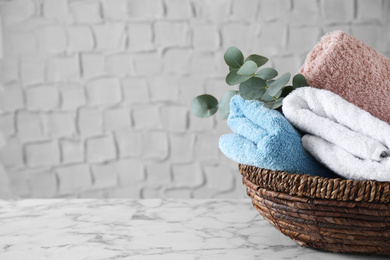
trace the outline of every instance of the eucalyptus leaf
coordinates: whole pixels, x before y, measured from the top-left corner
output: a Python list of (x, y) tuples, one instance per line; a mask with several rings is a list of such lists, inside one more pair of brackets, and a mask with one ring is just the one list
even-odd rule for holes
[(261, 98), (260, 100), (266, 102), (270, 102), (275, 101), (275, 98), (274, 97), (267, 94), (267, 92), (265, 92)]
[(256, 72), (258, 68), (255, 62), (248, 60), (250, 61), (246, 61), (237, 72), (237, 74), (242, 75), (252, 75)]
[(275, 101), (275, 97), (277, 100), (282, 94), (283, 89), (282, 89), (273, 96), (271, 96), (266, 93), (265, 93), (263, 97), (264, 97), (264, 100), (269, 102), (271, 101)]
[(265, 87), (266, 85), (265, 81), (260, 78), (254, 77), (240, 84), (239, 88), (241, 97), (246, 100), (250, 100), (259, 99), (266, 91)]
[(274, 97), (277, 99), (280, 97), (284, 88), (283, 88), (278, 92), (276, 93)]
[(300, 87), (307, 86), (307, 83), (305, 77), (301, 74), (296, 74), (293, 78), (292, 83), (294, 88), (298, 88)]
[(271, 84), (271, 83), (275, 81), (276, 80), (270, 79), (272, 80), (266, 80), (267, 86)]
[(267, 94), (271, 96), (275, 96), (288, 82), (291, 76), (291, 74), (289, 73), (285, 73), (280, 77), (270, 84), (268, 85)]
[(231, 86), (233, 86), (241, 83), (253, 77), (253, 75), (241, 75), (237, 74), (237, 69), (230, 71), (228, 75), (226, 77), (226, 83)]
[(265, 68), (260, 70), (256, 73), (256, 77), (257, 77), (261, 78), (265, 80), (269, 80), (277, 76), (278, 74), (278, 73), (275, 69), (271, 68)]
[(244, 61), (244, 57), (242, 53), (238, 48), (234, 47), (229, 47), (225, 53), (224, 55), (224, 59), (227, 65), (230, 67), (238, 69), (239, 68), (243, 65)]
[(191, 110), (194, 115), (201, 118), (206, 118), (211, 116), (217, 112), (218, 108), (218, 101), (214, 96), (206, 94), (198, 96), (194, 98), (191, 104)]
[(256, 63), (257, 65), (257, 67), (259, 67), (263, 65), (268, 62), (268, 58), (266, 58), (266, 57), (254, 54), (253, 54), (249, 56), (244, 60), (247, 61), (252, 61)]
[(239, 91), (231, 90), (230, 90), (226, 92), (225, 93), (221, 99), (219, 105), (221, 119), (227, 119), (229, 115), (230, 111), (230, 101), (233, 96), (239, 93), (237, 92)]
[(283, 99), (285, 98), (278, 98), (280, 99), (270, 102), (264, 103), (264, 105), (263, 106), (270, 109), (276, 109), (282, 106), (283, 102)]

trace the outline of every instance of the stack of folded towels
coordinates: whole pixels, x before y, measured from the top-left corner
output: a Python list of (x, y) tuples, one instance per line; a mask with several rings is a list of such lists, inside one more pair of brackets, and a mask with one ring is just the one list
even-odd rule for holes
[(358, 39), (341, 31), (335, 31), (324, 36), (309, 54), (299, 73), (304, 75), (309, 86), (295, 90), (283, 100), (283, 115), (277, 111), (264, 108), (261, 102), (244, 100), (238, 95), (232, 98), (228, 124), (234, 133), (222, 136), (218, 145), (224, 154), (236, 162), (268, 169), (325, 177), (365, 180), (390, 181), (390, 60)]

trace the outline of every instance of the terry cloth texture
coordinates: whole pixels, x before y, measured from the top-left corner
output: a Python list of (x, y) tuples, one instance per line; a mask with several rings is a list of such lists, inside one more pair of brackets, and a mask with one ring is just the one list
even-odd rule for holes
[(390, 124), (390, 60), (385, 56), (356, 38), (348, 34), (341, 31), (336, 31), (323, 36), (320, 41), (308, 55), (304, 64), (298, 72), (304, 75), (309, 86), (317, 88), (329, 90), (339, 95), (346, 100), (369, 112), (374, 116)]
[(221, 136), (219, 143), (220, 150), (229, 158), (239, 163), (274, 170), (284, 171), (292, 173), (308, 174), (313, 176), (317, 176), (335, 178), (339, 177), (320, 164), (307, 152), (303, 148), (301, 142), (301, 137), (298, 133), (282, 114), (275, 110), (271, 110), (263, 106), (263, 102), (243, 100), (238, 94), (231, 99), (228, 124), (234, 133)]
[(295, 127), (308, 134), (303, 137), (302, 141), (304, 148), (308, 151), (319, 161), (338, 174), (348, 179), (365, 180), (371, 179), (379, 181), (390, 181), (390, 166), (389, 159), (390, 153), (389, 149), (390, 145), (390, 125), (374, 117), (369, 113), (350, 103), (336, 94), (326, 90), (322, 90), (309, 87), (305, 87), (292, 91), (283, 101), (283, 112), (286, 117)]

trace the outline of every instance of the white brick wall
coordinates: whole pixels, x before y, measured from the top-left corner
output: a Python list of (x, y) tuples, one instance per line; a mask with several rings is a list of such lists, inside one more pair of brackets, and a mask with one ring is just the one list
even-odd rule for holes
[(135, 130), (130, 127), (123, 127), (116, 130), (115, 129), (115, 134), (116, 146), (118, 147), (119, 153), (119, 157), (122, 158), (137, 158), (141, 157), (143, 153), (143, 149), (142, 132), (138, 131), (133, 131)]
[(116, 169), (114, 165), (110, 164), (94, 164), (96, 165), (92, 165), (92, 171), (94, 183), (94, 188), (105, 188), (116, 187), (118, 183), (118, 178)]
[(118, 104), (121, 100), (121, 92), (120, 87), (119, 80), (115, 78), (101, 78), (88, 82), (86, 85), (88, 104), (91, 106), (100, 106), (113, 105)]
[(26, 111), (21, 111), (16, 114), (16, 116), (17, 136), (20, 141), (24, 142), (33, 141), (37, 141), (41, 140), (45, 138), (45, 131), (43, 127), (43, 122), (41, 117), (40, 114)]
[(85, 104), (86, 102), (85, 91), (83, 87), (77, 84), (75, 85), (67, 83), (59, 85), (61, 105), (61, 109), (65, 111), (76, 111), (77, 108)]
[(48, 61), (47, 70), (47, 80), (57, 82), (78, 81), (80, 77), (80, 68), (79, 55), (74, 54), (67, 56), (59, 56), (53, 57)]
[(25, 89), (26, 102), (26, 106), (28, 110), (33, 111), (50, 111), (58, 107), (59, 103), (59, 94), (56, 86), (54, 85), (51, 85), (47, 86), (41, 86), (33, 87)]
[(128, 47), (130, 51), (143, 51), (153, 49), (153, 44), (152, 40), (153, 38), (153, 34), (152, 23), (148, 22), (142, 22), (138, 23), (129, 23), (127, 28), (128, 38)]
[(61, 149), (61, 153), (62, 163), (66, 164), (79, 163), (83, 162), (85, 157), (85, 152), (84, 146), (82, 141), (80, 140), (65, 139), (60, 141)]
[(68, 40), (68, 50), (72, 52), (93, 50), (94, 42), (92, 32), (90, 28), (91, 27), (86, 26), (78, 25), (80, 26), (75, 25), (74, 26), (68, 27), (67, 26)]
[(75, 116), (73, 113), (65, 112), (54, 112), (52, 113), (46, 114), (44, 119), (46, 124), (46, 130), (48, 135), (52, 138), (71, 137), (75, 135), (76, 133)]
[(87, 161), (91, 163), (103, 162), (113, 160), (115, 160), (117, 156), (116, 151), (116, 149), (113, 138), (109, 136), (102, 136), (104, 137), (99, 137), (88, 139), (86, 142), (86, 153)]
[[(126, 21), (128, 17), (128, 9), (127, 0), (104, 0), (102, 1), (103, 5), (103, 15), (105, 20), (115, 20)], [(111, 3), (114, 2), (114, 4)]]
[(47, 141), (49, 142), (35, 143), (28, 144), (25, 146), (25, 150), (27, 165), (31, 167), (44, 166), (50, 166), (59, 164), (60, 160), (60, 156), (59, 147), (58, 143), (53, 141)]
[(108, 50), (113, 51), (120, 50), (124, 49), (126, 41), (127, 36), (125, 33), (125, 27), (123, 23), (118, 23), (109, 22), (107, 23), (101, 24), (93, 26), (94, 33), (96, 42), (96, 49), (100, 51), (101, 50)]
[(103, 21), (103, 19), (101, 16), (101, 4), (97, 1), (90, 1), (88, 0), (84, 1), (81, 0), (72, 2), (70, 1), (71, 13), (75, 22), (79, 24), (94, 24), (99, 23)]
[(65, 51), (67, 43), (66, 33), (65, 29), (61, 26), (53, 25), (49, 25), (51, 26), (48, 26), (37, 28), (35, 32), (38, 43), (38, 49), (40, 52), (49, 53), (49, 54), (62, 53)]
[(244, 54), (258, 53), (271, 58), (270, 66), (274, 66), (281, 72), (294, 72), (300, 67), (307, 53), (325, 32), (341, 29), (353, 34), (390, 56), (390, 2), (382, 0), (369, 1), (361, 0), (273, 0), (31, 0), (0, 0), (0, 15), (3, 20), (4, 57), (0, 61), (0, 83), (5, 88), (0, 94), (0, 130), (7, 142), (0, 149), (0, 162), (4, 165), (12, 197), (108, 197), (153, 198), (157, 197), (176, 198), (238, 198), (246, 196), (236, 164), (225, 157), (218, 149), (218, 138), (222, 134), (230, 131), (225, 122), (217, 117), (205, 120), (194, 117), (188, 109), (193, 97), (205, 92), (221, 96), (227, 88), (224, 79), (227, 71), (222, 56), (227, 47), (235, 45), (243, 50)]
[(71, 165), (58, 168), (53, 170), (57, 176), (59, 180), (59, 184), (58, 193), (61, 194), (73, 193), (88, 189), (92, 189), (92, 178), (90, 170), (88, 164), (78, 164), (76, 165)]
[(96, 109), (88, 108), (81, 108), (78, 112), (77, 122), (78, 130), (79, 134), (84, 137), (87, 137), (99, 135), (103, 133), (103, 123), (102, 116), (100, 110)]
[(40, 55), (34, 54), (32, 55), (27, 55), (21, 58), (20, 71), (20, 79), (23, 85), (32, 85), (41, 83), (45, 82), (45, 59)]
[(122, 108), (112, 108), (108, 109), (103, 112), (104, 122), (104, 127), (105, 131), (113, 131), (117, 129), (131, 125), (131, 121), (129, 109), (128, 108), (124, 108), (120, 107)]

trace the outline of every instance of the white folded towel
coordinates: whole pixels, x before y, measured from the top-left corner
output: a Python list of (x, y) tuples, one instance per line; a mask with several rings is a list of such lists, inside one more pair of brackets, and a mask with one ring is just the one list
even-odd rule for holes
[(303, 147), (319, 161), (338, 174), (348, 179), (364, 180), (368, 179), (372, 179), (380, 181), (390, 181), (390, 163), (388, 164), (390, 153), (390, 125), (374, 117), (367, 112), (348, 102), (336, 94), (326, 90), (322, 90), (309, 87), (304, 87), (296, 90), (289, 94), (283, 101), (283, 113), (293, 126), (308, 134), (303, 137), (302, 141)]

